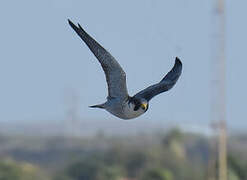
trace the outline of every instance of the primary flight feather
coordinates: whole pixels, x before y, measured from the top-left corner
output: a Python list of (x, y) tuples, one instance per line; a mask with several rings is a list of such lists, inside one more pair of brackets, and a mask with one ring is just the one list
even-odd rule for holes
[(175, 63), (173, 67), (170, 72), (166, 74), (166, 75), (159, 83), (152, 85), (145, 89), (139, 92), (132, 97), (128, 94), (126, 82), (126, 75), (124, 71), (119, 64), (111, 54), (106, 50), (85, 31), (78, 23), (78, 27), (69, 20), (68, 19), (69, 24), (86, 44), (98, 60), (103, 68), (105, 74), (108, 87), (108, 94), (107, 101), (102, 104), (91, 106), (89, 107), (96, 108), (102, 108), (106, 110), (112, 114), (122, 119), (131, 119), (139, 116), (147, 111), (149, 101), (155, 96), (172, 88), (176, 83), (181, 74), (182, 70), (182, 64), (178, 57), (176, 58)]

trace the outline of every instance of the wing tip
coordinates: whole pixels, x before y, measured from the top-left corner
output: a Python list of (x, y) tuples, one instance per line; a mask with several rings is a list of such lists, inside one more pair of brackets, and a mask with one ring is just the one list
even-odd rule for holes
[(78, 22), (78, 27), (82, 30), (84, 31), (80, 24)]
[(175, 59), (175, 64), (177, 64), (182, 65), (182, 64), (181, 60), (177, 57)]
[(78, 26), (77, 26), (69, 19), (67, 19), (69, 24), (78, 34), (83, 35), (80, 33), (87, 34), (84, 29), (83, 29), (79, 23), (78, 22)]
[(79, 28), (69, 19), (68, 18), (68, 22), (71, 27), (75, 30)]
[(176, 57), (174, 67), (175, 68), (179, 71), (182, 71), (182, 67), (183, 65), (181, 61), (178, 57)]
[(69, 24), (72, 26), (74, 25), (72, 21), (68, 18), (69, 19), (67, 19)]

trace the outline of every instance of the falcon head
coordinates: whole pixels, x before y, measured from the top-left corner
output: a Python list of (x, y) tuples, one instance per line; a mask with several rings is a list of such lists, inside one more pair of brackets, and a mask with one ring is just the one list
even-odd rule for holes
[(149, 109), (148, 108), (149, 105), (147, 100), (143, 98), (134, 97), (130, 97), (129, 102), (127, 103), (132, 104), (134, 112), (135, 111), (141, 111), (145, 112)]

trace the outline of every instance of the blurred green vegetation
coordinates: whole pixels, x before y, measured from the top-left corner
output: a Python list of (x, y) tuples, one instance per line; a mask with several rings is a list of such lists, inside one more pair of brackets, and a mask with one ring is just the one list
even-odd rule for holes
[[(159, 132), (151, 134), (142, 134), (131, 136), (107, 136), (102, 132), (92, 137), (40, 137), (36, 136), (32, 137), (16, 136), (0, 136), (0, 180), (182, 180), (203, 180), (208, 179), (209, 173), (208, 161), (212, 155), (209, 138), (203, 135), (188, 133), (183, 133), (177, 129), (173, 129), (168, 132)], [(228, 168), (229, 180), (242, 180), (247, 179), (247, 135), (229, 136), (228, 147)], [(214, 154), (216, 160), (217, 155)]]
[(0, 179), (3, 180), (34, 180), (50, 179), (43, 173), (41, 172), (43, 171), (33, 165), (28, 163), (24, 163), (16, 162), (10, 159), (2, 159), (0, 163)]

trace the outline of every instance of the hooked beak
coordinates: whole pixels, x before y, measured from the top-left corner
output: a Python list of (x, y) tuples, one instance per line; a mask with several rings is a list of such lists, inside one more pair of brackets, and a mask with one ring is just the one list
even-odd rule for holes
[(141, 108), (145, 110), (147, 109), (147, 103), (143, 103), (142, 105), (141, 103)]

